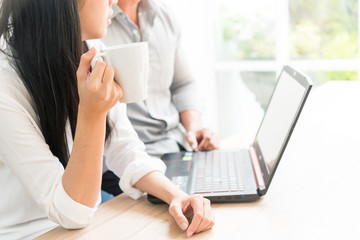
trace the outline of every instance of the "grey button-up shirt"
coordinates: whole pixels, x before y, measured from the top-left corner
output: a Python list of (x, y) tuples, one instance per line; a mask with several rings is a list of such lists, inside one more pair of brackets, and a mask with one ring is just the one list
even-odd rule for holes
[(201, 110), (201, 105), (195, 82), (187, 64), (181, 42), (181, 34), (180, 29), (173, 16), (164, 4), (159, 1), (149, 0), (142, 0), (139, 4), (138, 9), (138, 13), (140, 29), (127, 17), (116, 4), (113, 8), (114, 12), (112, 19), (112, 23), (108, 28), (108, 33), (102, 40), (106, 46), (112, 46), (124, 43), (136, 42), (143, 41), (148, 42), (150, 62), (148, 84), (148, 98), (144, 101), (137, 103), (128, 104), (127, 111), (128, 116), (132, 124), (142, 141), (146, 144), (148, 153), (156, 155), (171, 151), (178, 151), (177, 142), (183, 145), (186, 144), (183, 134), (179, 127), (179, 113), (185, 110)]

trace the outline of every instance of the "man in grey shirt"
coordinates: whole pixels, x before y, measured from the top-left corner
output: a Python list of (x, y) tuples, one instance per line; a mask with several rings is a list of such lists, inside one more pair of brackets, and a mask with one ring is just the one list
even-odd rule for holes
[[(147, 152), (152, 155), (159, 156), (166, 152), (175, 152), (181, 150), (212, 150), (218, 148), (219, 142), (217, 135), (209, 129), (202, 127), (201, 118), (201, 104), (194, 79), (188, 67), (181, 41), (181, 33), (180, 28), (173, 16), (165, 4), (158, 0), (119, 0), (117, 5), (113, 7), (114, 13), (112, 17), (112, 23), (108, 28), (107, 36), (102, 40), (106, 46), (112, 46), (124, 43), (139, 42), (148, 42), (150, 62), (148, 84), (148, 98), (144, 101), (127, 105), (127, 114), (140, 139), (145, 143)], [(109, 173), (104, 173), (103, 186), (114, 180), (108, 179)], [(103, 189), (116, 195), (118, 195), (105, 186)], [(181, 130), (181, 125), (185, 128), (186, 134)]]

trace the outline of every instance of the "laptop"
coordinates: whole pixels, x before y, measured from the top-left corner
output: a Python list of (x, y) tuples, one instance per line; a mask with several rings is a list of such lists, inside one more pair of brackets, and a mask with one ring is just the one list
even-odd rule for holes
[[(284, 66), (278, 79), (267, 108), (253, 143), (248, 149), (228, 150), (219, 150), (204, 152), (200, 151), (196, 152), (184, 152), (166, 153), (161, 158), (165, 163), (167, 167), (165, 175), (177, 186), (189, 194), (200, 194), (213, 202), (247, 202), (254, 201), (264, 196), (267, 192), (280, 160), (283, 154), (307, 98), (312, 87), (312, 83), (310, 79), (301, 73), (288, 66)], [(151, 195), (148, 195), (148, 200), (153, 203), (161, 203), (162, 201)]]

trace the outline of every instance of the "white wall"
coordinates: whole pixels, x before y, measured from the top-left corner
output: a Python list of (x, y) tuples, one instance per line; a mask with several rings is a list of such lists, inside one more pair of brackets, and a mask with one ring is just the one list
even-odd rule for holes
[(214, 68), (214, 59), (213, 32), (214, 16), (213, 18), (212, 0), (167, 0), (167, 2), (175, 14), (182, 29), (183, 42), (188, 56), (188, 60), (199, 86), (200, 93), (203, 99), (205, 109), (204, 110), (203, 117), (204, 125), (218, 131), (217, 108), (217, 92), (215, 88), (216, 82)]

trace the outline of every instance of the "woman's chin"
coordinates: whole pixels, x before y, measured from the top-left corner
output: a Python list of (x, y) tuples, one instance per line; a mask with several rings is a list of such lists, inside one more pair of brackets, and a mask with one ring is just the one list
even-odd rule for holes
[(85, 33), (82, 34), (83, 38), (83, 40), (96, 39), (100, 39), (104, 37), (106, 35), (107, 31), (107, 25), (105, 25), (102, 27), (97, 29), (97, 31), (93, 31)]
[(91, 39), (99, 39), (103, 38), (106, 34), (107, 32), (107, 28), (104, 29), (104, 30), (95, 34), (94, 33)]

